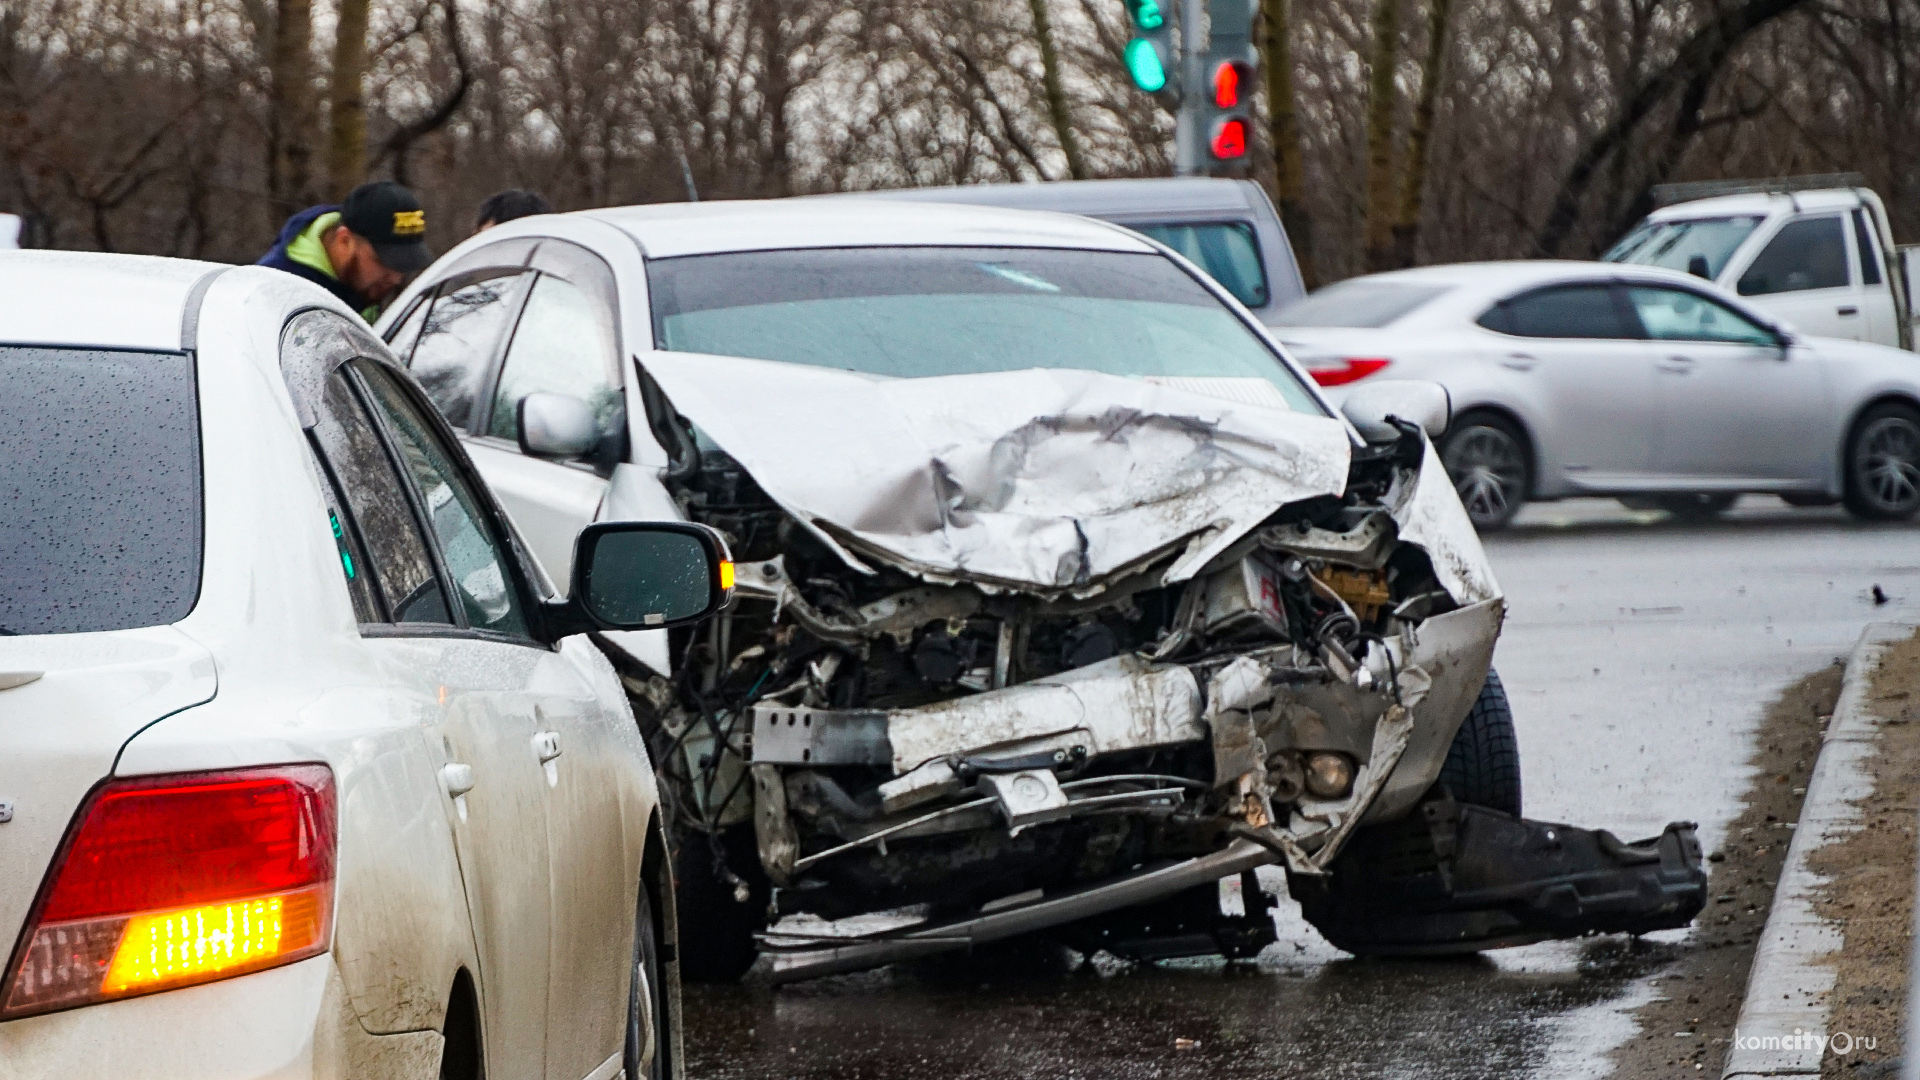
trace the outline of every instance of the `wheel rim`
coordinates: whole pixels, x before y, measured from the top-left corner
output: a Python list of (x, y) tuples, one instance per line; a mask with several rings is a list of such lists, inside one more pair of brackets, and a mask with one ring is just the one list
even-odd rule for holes
[(632, 1080), (642, 1080), (653, 1075), (653, 1065), (657, 1049), (655, 1029), (655, 1005), (645, 956), (635, 964), (634, 977), (639, 1046), (638, 1063), (642, 1075)]
[(1522, 450), (1510, 435), (1496, 428), (1478, 426), (1467, 429), (1448, 445), (1445, 463), (1463, 505), (1476, 523), (1503, 521), (1512, 514), (1523, 497), (1526, 467)]
[(1875, 420), (1860, 436), (1855, 465), (1859, 491), (1880, 510), (1901, 511), (1920, 502), (1920, 426), (1907, 418), (1895, 416)]

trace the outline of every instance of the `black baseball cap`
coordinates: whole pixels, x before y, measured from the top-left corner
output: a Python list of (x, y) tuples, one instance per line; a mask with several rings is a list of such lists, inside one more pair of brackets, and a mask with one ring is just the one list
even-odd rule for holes
[(390, 181), (377, 181), (358, 186), (349, 193), (341, 207), (342, 225), (372, 244), (381, 263), (389, 269), (403, 273), (411, 273), (426, 269), (434, 257), (425, 242), (425, 217), (418, 198), (406, 187)]

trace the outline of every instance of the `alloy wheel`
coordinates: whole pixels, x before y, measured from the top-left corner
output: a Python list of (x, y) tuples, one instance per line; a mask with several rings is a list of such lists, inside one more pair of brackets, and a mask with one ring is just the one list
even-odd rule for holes
[(1853, 464), (1858, 492), (1878, 513), (1889, 516), (1904, 516), (1920, 503), (1920, 426), (1905, 415), (1888, 415), (1871, 420), (1857, 438)]
[(1528, 467), (1524, 449), (1510, 432), (1490, 425), (1476, 424), (1463, 429), (1447, 441), (1443, 461), (1464, 507), (1477, 528), (1490, 529), (1503, 527), (1518, 510), (1524, 500)]

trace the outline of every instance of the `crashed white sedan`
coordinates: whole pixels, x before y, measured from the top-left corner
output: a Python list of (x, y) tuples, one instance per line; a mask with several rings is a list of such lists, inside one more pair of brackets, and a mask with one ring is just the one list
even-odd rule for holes
[[(554, 577), (564, 581), (573, 534), (590, 521), (680, 515), (723, 531), (739, 563), (738, 603), (706, 628), (598, 638), (621, 668), (660, 771), (675, 833), (683, 966), (692, 977), (737, 977), (761, 951), (777, 954), (775, 978), (804, 978), (1049, 928), (1078, 947), (1138, 956), (1257, 952), (1274, 934), (1256, 890), (1224, 914), (1217, 882), (1285, 861), (1311, 919), (1350, 949), (1471, 949), (1609, 924), (1598, 913), (1686, 922), (1699, 858), (1684, 828), (1631, 851), (1637, 871), (1595, 849), (1578, 865), (1489, 857), (1518, 899), (1492, 914), (1461, 899), (1479, 879), (1448, 861), (1482, 856), (1500, 831), (1459, 809), (1473, 803), (1533, 839), (1519, 813), (1518, 764), (1503, 693), (1488, 671), (1504, 603), (1473, 530), (1427, 439), (1446, 425), (1445, 393), (1430, 384), (1383, 386), (1337, 413), (1248, 313), (1190, 264), (1133, 232), (1083, 218), (992, 209), (797, 200), (616, 209), (527, 219), (487, 231), (446, 255), (395, 304), (379, 328), (449, 418)], [(1404, 819), (1431, 857), (1378, 888), (1379, 859), (1342, 871), (1341, 849)], [(908, 920), (860, 934), (820, 923), (884, 910)], [(1512, 912), (1563, 885), (1576, 895), (1545, 920)], [(1393, 921), (1414, 908), (1453, 913), (1432, 926)]]

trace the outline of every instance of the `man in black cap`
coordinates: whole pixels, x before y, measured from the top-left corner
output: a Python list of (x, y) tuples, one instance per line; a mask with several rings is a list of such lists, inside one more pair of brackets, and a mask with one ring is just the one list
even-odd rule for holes
[(395, 294), (408, 276), (429, 266), (433, 257), (425, 242), (425, 219), (418, 199), (406, 188), (389, 180), (357, 186), (341, 204), (311, 207), (294, 215), (285, 223), (272, 249), (257, 262), (304, 278), (327, 289), (371, 322), (379, 313), (381, 304)]

